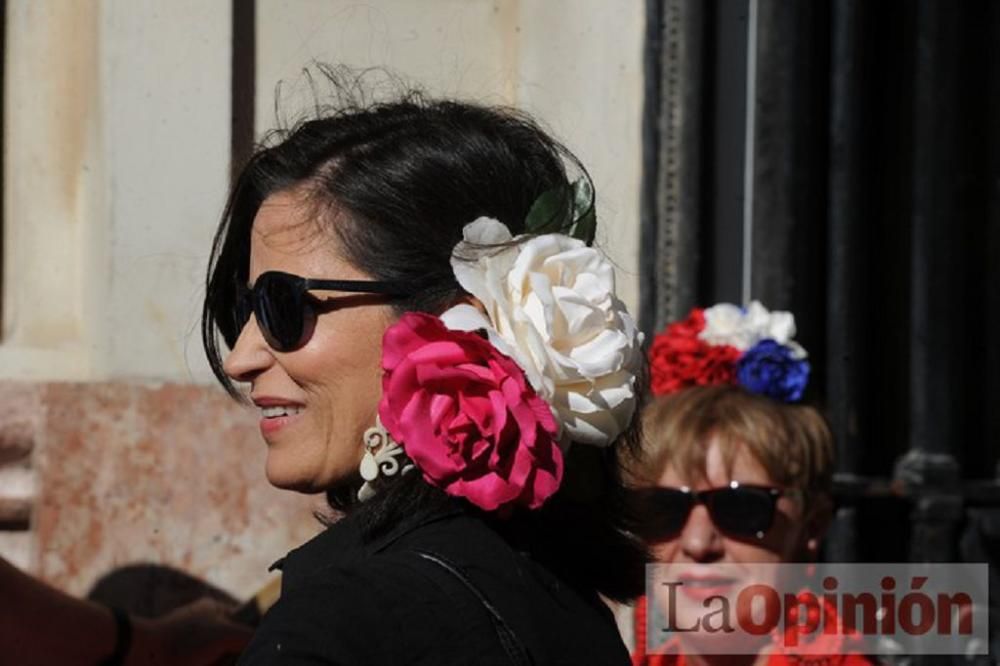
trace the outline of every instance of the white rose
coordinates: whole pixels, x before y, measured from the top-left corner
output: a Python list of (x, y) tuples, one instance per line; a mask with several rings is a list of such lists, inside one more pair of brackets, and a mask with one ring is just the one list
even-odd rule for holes
[[(563, 430), (563, 440), (604, 446), (612, 443), (630, 422), (636, 403), (635, 374), (641, 362), (642, 335), (620, 300), (615, 296), (614, 273), (610, 262), (598, 251), (569, 236), (558, 234), (513, 239), (505, 224), (482, 217), (464, 228), (464, 240), (453, 250), (452, 265), (459, 284), (481, 302), (486, 314), (469, 304), (458, 305), (441, 315), (447, 326), (460, 330), (485, 329), (495, 347), (519, 362), (532, 386), (551, 406)], [(516, 241), (504, 249), (481, 247)]]
[(764, 339), (772, 339), (781, 344), (787, 344), (794, 336), (796, 331), (793, 314), (786, 311), (776, 311), (770, 312), (758, 301), (752, 301), (747, 309), (746, 316), (748, 327), (754, 338), (752, 345)]
[(699, 334), (699, 338), (712, 345), (729, 345), (741, 350), (745, 350), (750, 346), (749, 342), (750, 336), (744, 311), (738, 306), (726, 303), (721, 303), (704, 310), (705, 327)]
[(699, 335), (702, 340), (714, 345), (724, 344), (732, 346), (741, 351), (745, 351), (765, 339), (772, 339), (780, 344), (800, 348), (791, 340), (796, 332), (794, 318), (790, 312), (782, 311), (769, 312), (759, 301), (752, 301), (746, 309), (726, 303), (716, 305), (704, 310), (705, 327)]

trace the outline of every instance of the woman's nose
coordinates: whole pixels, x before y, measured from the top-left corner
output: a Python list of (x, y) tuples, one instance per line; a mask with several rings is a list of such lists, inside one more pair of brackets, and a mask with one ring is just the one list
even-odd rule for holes
[(706, 507), (699, 503), (692, 510), (680, 535), (680, 546), (685, 555), (693, 561), (700, 562), (709, 562), (716, 561), (722, 558), (724, 554), (724, 548), (722, 536), (712, 521)]
[(238, 382), (250, 382), (273, 363), (274, 358), (269, 347), (264, 339), (256, 322), (255, 316), (252, 314), (246, 325), (242, 329), (238, 338), (232, 349), (223, 361), (223, 369), (230, 378)]

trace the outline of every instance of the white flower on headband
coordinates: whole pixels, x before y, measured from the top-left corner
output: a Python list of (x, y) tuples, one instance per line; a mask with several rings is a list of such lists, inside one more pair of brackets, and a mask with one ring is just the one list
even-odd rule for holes
[(769, 312), (759, 301), (752, 301), (746, 309), (727, 303), (719, 304), (704, 310), (705, 326), (698, 337), (711, 345), (729, 345), (741, 351), (745, 351), (765, 339), (771, 339), (782, 345), (788, 346), (797, 352), (802, 348), (791, 340), (796, 332), (794, 317), (790, 312), (782, 311)]
[[(457, 305), (440, 316), (450, 328), (460, 330), (485, 329), (493, 345), (519, 363), (535, 390), (551, 405), (563, 430), (562, 439), (601, 446), (610, 444), (629, 424), (636, 405), (635, 375), (641, 361), (642, 336), (623, 304), (615, 295), (613, 267), (599, 251), (568, 235), (556, 234), (513, 238), (507, 227), (494, 219), (480, 218), (464, 228), (464, 239), (452, 252), (452, 266), (459, 284), (482, 303), (486, 314), (468, 304)], [(497, 249), (496, 245), (506, 243), (509, 247)]]

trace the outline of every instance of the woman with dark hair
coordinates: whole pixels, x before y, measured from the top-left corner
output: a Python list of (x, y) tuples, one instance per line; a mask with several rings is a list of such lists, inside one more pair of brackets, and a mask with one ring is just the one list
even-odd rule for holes
[[(602, 598), (623, 600), (641, 593), (644, 550), (622, 529), (622, 491), (615, 449), (636, 442), (637, 377), (642, 373), (641, 335), (615, 294), (611, 264), (594, 248), (593, 194), (583, 165), (527, 117), (515, 111), (409, 96), (390, 103), (345, 108), (279, 133), (252, 157), (236, 181), (215, 241), (204, 310), (203, 338), (214, 373), (234, 397), (241, 382), (262, 414), (260, 429), (268, 447), (266, 474), (272, 485), (304, 492), (323, 492), (343, 518), (282, 560), (283, 596), (265, 617), (241, 663), (446, 664), (628, 664), (628, 656)], [(583, 175), (571, 183), (566, 165)]]

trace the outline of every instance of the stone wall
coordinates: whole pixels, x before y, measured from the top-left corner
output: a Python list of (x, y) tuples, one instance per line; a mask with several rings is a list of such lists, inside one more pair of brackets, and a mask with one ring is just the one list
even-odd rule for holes
[(270, 578), (266, 566), (320, 529), (313, 513), (318, 500), (270, 488), (263, 474), (264, 445), (256, 429), (256, 415), (229, 400), (218, 388), (170, 384), (151, 386), (122, 383), (52, 383), (0, 382), (0, 554), (65, 590), (85, 596), (99, 579), (117, 570), (146, 564), (180, 569), (238, 599), (250, 596)]

